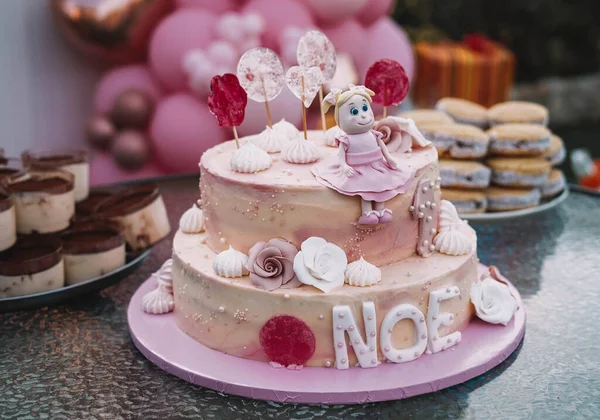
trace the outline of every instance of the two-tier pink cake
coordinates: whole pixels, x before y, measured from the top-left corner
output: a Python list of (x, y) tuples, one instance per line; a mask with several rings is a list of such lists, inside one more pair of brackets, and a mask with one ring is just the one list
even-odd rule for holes
[[(144, 309), (150, 313), (174, 312), (178, 327), (202, 345), (230, 355), (296, 369), (304, 366), (344, 369), (357, 366), (371, 368), (383, 363), (404, 363), (457, 345), (475, 313), (487, 322), (506, 324), (512, 318), (517, 306), (505, 285), (491, 278), (479, 279), (475, 232), (458, 217), (451, 203), (440, 199), (437, 151), (414, 130), (413, 121), (392, 117), (374, 125), (382, 133), (389, 161), (410, 175), (402, 191), (383, 204), (392, 218), (365, 224), (362, 215), (384, 216), (383, 207), (374, 201), (370, 211), (361, 192), (346, 196), (318, 178), (318, 165), (338, 159), (341, 142), (331, 140), (343, 135), (337, 127), (327, 132), (311, 131), (305, 141), (287, 122), (280, 122), (261, 134), (240, 139), (240, 150), (232, 140), (204, 152), (199, 165), (201, 200), (183, 215), (173, 243), (173, 256), (157, 274), (159, 287), (144, 298)], [(346, 153), (349, 164), (357, 156)], [(359, 164), (353, 177), (361, 173)], [(268, 141), (276, 133), (277, 141)]]

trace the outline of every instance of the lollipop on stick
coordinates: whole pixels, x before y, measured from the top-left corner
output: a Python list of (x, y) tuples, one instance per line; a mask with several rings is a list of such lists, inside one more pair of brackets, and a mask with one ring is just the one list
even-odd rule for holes
[(319, 68), (322, 73), (322, 81), (318, 91), (322, 124), (323, 130), (326, 130), (326, 124), (325, 113), (322, 106), (323, 98), (323, 91), (322, 84), (332, 79), (335, 73), (337, 62), (335, 48), (329, 39), (322, 33), (316, 30), (312, 30), (305, 33), (305, 35), (299, 40), (297, 50), (297, 59), (300, 66), (307, 68), (315, 67)]
[(383, 105), (383, 117), (387, 117), (387, 106), (394, 106), (400, 104), (407, 94), (409, 89), (409, 82), (408, 77), (403, 67), (396, 61), (389, 59), (382, 59), (373, 63), (368, 70), (365, 79), (365, 86), (375, 92), (375, 96), (372, 97), (373, 102)]
[(268, 124), (272, 128), (272, 119), (270, 113), (268, 102), (278, 96), (282, 90), (284, 85), (284, 69), (282, 61), (276, 53), (267, 48), (254, 48), (245, 52), (239, 60), (237, 68), (237, 74), (240, 84), (247, 93), (248, 97), (257, 102), (265, 102)]
[(236, 143), (238, 149), (240, 148), (237, 127), (243, 122), (247, 103), (247, 96), (246, 92), (241, 86), (238, 79), (234, 74), (227, 73), (221, 76), (217, 75), (212, 78), (210, 86), (211, 90), (208, 99), (208, 105), (210, 112), (216, 117), (220, 127), (232, 127)]
[(318, 67), (314, 67), (306, 68), (298, 66), (294, 66), (289, 68), (286, 75), (286, 83), (291, 92), (302, 102), (302, 110), (303, 120), (304, 138), (307, 139), (307, 131), (306, 110), (312, 103), (323, 83), (323, 75), (321, 71)]

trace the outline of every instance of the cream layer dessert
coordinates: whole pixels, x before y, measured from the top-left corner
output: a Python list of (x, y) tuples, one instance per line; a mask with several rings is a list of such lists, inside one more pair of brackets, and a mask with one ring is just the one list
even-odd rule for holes
[(74, 175), (75, 197), (77, 202), (84, 200), (88, 197), (89, 191), (89, 170), (88, 153), (83, 150), (66, 150), (62, 151), (42, 152), (24, 152), (22, 158), (25, 166), (34, 170), (48, 170), (57, 169), (69, 172)]
[(89, 222), (76, 225), (61, 235), (65, 268), (66, 284), (73, 284), (97, 277), (113, 271), (124, 265), (126, 260), (125, 243), (119, 227), (115, 224), (103, 222)]
[(16, 220), (15, 207), (10, 196), (0, 191), (0, 251), (3, 251), (9, 248), (15, 244), (17, 238), (16, 233)]
[(15, 206), (17, 223), (17, 230), (19, 234), (48, 233), (58, 232), (67, 228), (75, 213), (75, 205), (73, 175), (63, 171), (41, 171), (37, 172), (30, 172), (26, 175), (10, 182), (6, 187), (7, 191), (12, 195)]
[(170, 232), (170, 226), (164, 202), (156, 184), (146, 184), (122, 191), (101, 202), (95, 212), (97, 217), (118, 223), (123, 231), (124, 237), (128, 245), (135, 251), (150, 246), (166, 237)]
[(59, 288), (64, 286), (64, 266), (61, 252), (62, 248), (59, 241), (53, 240), (46, 237), (21, 241), (8, 250), (0, 253), (0, 298), (6, 298), (43, 292)]
[[(294, 165), (284, 153), (269, 155), (253, 143), (255, 135), (240, 139), (241, 149), (232, 140), (206, 151), (200, 162), (200, 208), (193, 206), (183, 214), (173, 245), (173, 257), (157, 275), (159, 286), (145, 297), (143, 310), (154, 315), (173, 310), (179, 327), (200, 343), (212, 349), (238, 357), (270, 363), (274, 366), (296, 369), (306, 366), (345, 369), (355, 366), (371, 368), (385, 362), (400, 363), (413, 361), (425, 352), (435, 353), (459, 344), (475, 310), (470, 298), (471, 286), (477, 283), (476, 233), (459, 218), (452, 203), (440, 199), (437, 151), (428, 141), (413, 138), (413, 146), (385, 156), (402, 172), (411, 174), (403, 187), (381, 206), (375, 202), (371, 211), (364, 197), (371, 197), (368, 184), (363, 197), (341, 194), (314, 176), (318, 169), (340, 157), (340, 149), (326, 146), (321, 132), (311, 131), (308, 140), (288, 140), (307, 143), (303, 153), (317, 151), (318, 162)], [(350, 162), (380, 159), (370, 152), (351, 156)], [(341, 165), (348, 177), (360, 174), (363, 169), (358, 162), (353, 173)], [(365, 224), (362, 216), (375, 214), (380, 221)]]

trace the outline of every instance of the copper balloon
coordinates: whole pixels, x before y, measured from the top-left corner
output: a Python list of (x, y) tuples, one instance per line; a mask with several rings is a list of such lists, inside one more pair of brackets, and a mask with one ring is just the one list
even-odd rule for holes
[(132, 130), (126, 130), (119, 133), (115, 138), (112, 147), (112, 154), (119, 165), (125, 169), (132, 170), (138, 169), (142, 166), (149, 160), (151, 153), (149, 141), (144, 133)]
[(94, 115), (86, 122), (85, 129), (86, 138), (91, 145), (100, 149), (108, 149), (112, 143), (113, 139), (116, 134), (116, 129), (112, 121), (103, 115)]
[(172, 0), (50, 0), (52, 14), (59, 29), (67, 41), (91, 60), (103, 65), (120, 65), (143, 61), (146, 57), (150, 38), (154, 29), (159, 22), (175, 8)]
[(133, 89), (129, 89), (119, 94), (116, 99), (110, 112), (111, 119), (118, 127), (125, 128), (130, 128), (145, 129), (148, 125), (152, 116), (153, 108), (153, 100), (144, 92)]

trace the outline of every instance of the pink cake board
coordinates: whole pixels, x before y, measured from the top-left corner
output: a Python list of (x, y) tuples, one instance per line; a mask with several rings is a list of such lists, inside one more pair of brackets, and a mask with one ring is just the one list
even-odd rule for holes
[[(150, 278), (141, 285), (132, 297), (128, 309), (128, 320), (131, 336), (136, 346), (146, 358), (165, 371), (189, 382), (221, 392), (256, 399), (293, 403), (337, 404), (358, 404), (377, 401), (396, 400), (432, 392), (464, 382), (490, 370), (503, 361), (515, 350), (523, 338), (525, 329), (525, 313), (521, 297), (513, 285), (509, 284), (511, 291), (517, 300), (519, 308), (510, 323), (506, 326), (488, 324), (475, 318), (462, 334), (462, 342), (448, 350), (431, 355), (424, 354), (415, 361), (402, 364), (387, 363), (372, 369), (352, 368), (343, 371), (332, 368), (305, 368), (298, 371), (274, 368), (268, 363), (247, 360), (230, 356), (203, 346), (177, 328), (174, 314), (152, 315), (142, 311), (142, 297), (156, 286), (155, 280)], [(480, 265), (479, 270), (486, 270), (486, 266)]]

